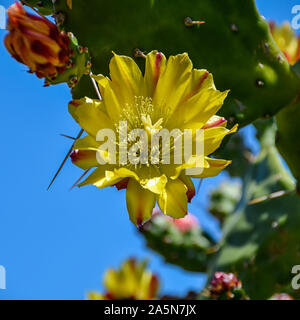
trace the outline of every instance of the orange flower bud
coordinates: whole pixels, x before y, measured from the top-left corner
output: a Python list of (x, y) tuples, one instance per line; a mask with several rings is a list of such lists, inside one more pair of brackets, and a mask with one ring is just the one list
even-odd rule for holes
[(57, 26), (45, 18), (31, 14), (25, 11), (21, 3), (17, 2), (8, 8), (7, 12), (8, 16), (8, 27), (9, 33), (5, 38), (4, 42), (7, 49), (16, 60), (26, 65), (30, 68), (30, 72), (35, 73), (40, 78), (47, 78), (51, 80), (65, 71), (70, 58), (74, 54), (70, 44), (70, 40), (66, 33), (60, 31)]

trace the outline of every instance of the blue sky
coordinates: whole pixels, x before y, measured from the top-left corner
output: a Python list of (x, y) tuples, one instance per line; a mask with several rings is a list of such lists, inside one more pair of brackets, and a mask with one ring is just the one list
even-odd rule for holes
[[(46, 188), (59, 163), (68, 149), (71, 142), (59, 136), (60, 133), (75, 135), (79, 129), (67, 111), (67, 104), (70, 99), (69, 90), (65, 85), (42, 88), (42, 81), (26, 72), (27, 68), (10, 58), (2, 43), (6, 31), (0, 29), (0, 86), (1, 98), (0, 102), (2, 142), (0, 162), (1, 173), (0, 186), (0, 264), (6, 268), (7, 276), (7, 290), (0, 290), (0, 299), (83, 299), (87, 291), (91, 289), (102, 290), (101, 278), (107, 267), (117, 267), (125, 259), (132, 256), (150, 259), (150, 268), (160, 275), (163, 293), (182, 294), (191, 289), (199, 290), (205, 281), (204, 276), (183, 271), (179, 268), (165, 264), (158, 255), (146, 249), (144, 241), (129, 221), (126, 210), (125, 193), (111, 188), (100, 190), (90, 187), (69, 191), (69, 188), (81, 173), (79, 169), (68, 162), (51, 190), (47, 192)], [(258, 0), (257, 4), (262, 14), (279, 22), (292, 19), (291, 9), (298, 1), (280, 0)], [(200, 218), (202, 225), (214, 230), (215, 225), (205, 212), (207, 195), (212, 187), (224, 180), (224, 175), (214, 179), (207, 179), (202, 186), (200, 194), (189, 209)], [(14, 2), (0, 0), (1, 5), (7, 7)], [(253, 143), (250, 133), (248, 141)]]

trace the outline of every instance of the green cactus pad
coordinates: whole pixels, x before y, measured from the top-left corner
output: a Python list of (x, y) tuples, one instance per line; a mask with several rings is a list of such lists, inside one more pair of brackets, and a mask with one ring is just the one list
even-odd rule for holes
[(241, 190), (242, 186), (238, 183), (227, 182), (222, 184), (217, 188), (213, 190), (210, 195), (210, 205), (209, 210), (211, 214), (218, 218), (221, 222), (234, 211), (241, 197)]
[(34, 8), (39, 11), (40, 14), (47, 16), (52, 15), (54, 10), (53, 9), (53, 4), (52, 0), (24, 0), (20, 2), (24, 3), (22, 4), (28, 5)]
[[(63, 18), (62, 28), (75, 34), (79, 41), (90, 49), (93, 60), (93, 72), (107, 74), (109, 61), (112, 56), (112, 51), (121, 54), (132, 56), (135, 47), (147, 53), (154, 49), (164, 52), (168, 56), (184, 52), (188, 52), (196, 68), (204, 68), (213, 73), (217, 88), (221, 90), (230, 89), (231, 93), (221, 113), (233, 122), (237, 122), (241, 125), (245, 125), (260, 117), (268, 117), (275, 114), (295, 97), (300, 83), (297, 75), (293, 72), (284, 56), (273, 40), (269, 31), (268, 23), (258, 13), (253, 0), (229, 0), (225, 1), (213, 0), (176, 0), (172, 1), (166, 0), (155, 1), (151, 0), (139, 1), (128, 0), (96, 1), (73, 1), (72, 11), (67, 6), (65, 0), (56, 0), (55, 9)], [(95, 95), (88, 80), (83, 80), (74, 92), (75, 98), (87, 95)], [(192, 25), (184, 21), (188, 16), (193, 20), (204, 20), (206, 24)], [(136, 59), (143, 65), (143, 58)]]
[[(262, 150), (252, 169), (252, 173), (245, 188), (245, 193), (236, 213), (230, 216), (224, 226), (224, 237), (222, 246), (211, 273), (218, 270), (236, 272), (243, 283), (246, 291), (252, 299), (266, 299), (276, 292), (281, 292), (289, 286), (293, 277), (291, 273), (292, 267), (300, 264), (299, 252), (300, 248), (299, 240), (300, 218), (300, 200), (294, 191), (295, 185), (289, 174), (282, 165), (276, 149), (274, 145), (275, 125), (263, 130), (259, 129), (261, 135), (260, 139)], [(287, 194), (279, 198), (262, 201), (252, 205), (247, 202), (253, 199), (258, 199), (263, 196), (269, 195), (280, 190), (286, 190)]]
[(83, 75), (86, 75), (90, 73), (92, 65), (90, 55), (87, 47), (83, 47), (79, 45), (76, 37), (71, 33), (68, 34), (70, 41), (70, 45), (74, 53), (70, 60), (70, 65), (63, 74), (59, 74), (55, 79), (45, 79), (50, 84), (57, 84), (66, 82), (70, 88), (74, 88), (78, 83)]
[(277, 124), (278, 130), (276, 137), (276, 145), (279, 151), (286, 162), (298, 183), (298, 188), (299, 190), (300, 174), (300, 145), (298, 139), (300, 132), (300, 127), (298, 123), (300, 118), (300, 101), (296, 101), (296, 102), (283, 109), (276, 117)]
[(185, 232), (178, 230), (171, 221), (162, 215), (155, 216), (140, 229), (147, 242), (147, 246), (162, 255), (167, 262), (173, 264), (177, 265), (189, 271), (198, 272), (206, 272), (210, 258), (215, 251), (214, 248), (214, 243), (205, 236), (199, 226)]

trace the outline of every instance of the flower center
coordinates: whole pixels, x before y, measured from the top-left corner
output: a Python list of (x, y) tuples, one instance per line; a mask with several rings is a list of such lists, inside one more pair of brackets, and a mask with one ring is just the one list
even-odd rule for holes
[(141, 120), (144, 126), (144, 128), (148, 136), (148, 138), (151, 138), (151, 136), (160, 131), (162, 128), (161, 124), (163, 123), (163, 118), (161, 118), (154, 124), (152, 124), (151, 116), (149, 115), (142, 115), (141, 118)]
[[(120, 138), (121, 132), (124, 132), (124, 126), (126, 126), (127, 132), (127, 141), (125, 142), (128, 150), (128, 156), (136, 155), (138, 157), (143, 157), (148, 159), (144, 162), (148, 167), (151, 162), (150, 158), (154, 148), (159, 154), (161, 148), (161, 144), (155, 147), (151, 146), (152, 137), (163, 129), (163, 124), (166, 117), (167, 110), (165, 109), (154, 107), (152, 103), (152, 99), (148, 97), (139, 96), (134, 98), (134, 104), (125, 104), (120, 118), (120, 122), (115, 124), (117, 132)], [(144, 134), (138, 134), (138, 137), (131, 133), (137, 129)], [(119, 138), (118, 146), (121, 146)]]

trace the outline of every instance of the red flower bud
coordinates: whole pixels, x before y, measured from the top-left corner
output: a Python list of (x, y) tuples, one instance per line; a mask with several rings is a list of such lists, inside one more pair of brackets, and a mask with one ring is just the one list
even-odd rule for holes
[(16, 60), (28, 66), (31, 72), (35, 73), (40, 78), (47, 78), (52, 79), (65, 71), (73, 52), (70, 46), (70, 40), (66, 33), (60, 31), (57, 26), (45, 18), (27, 13), (19, 1), (7, 9), (8, 19), (8, 27), (9, 33), (5, 38), (4, 42), (7, 49)]

